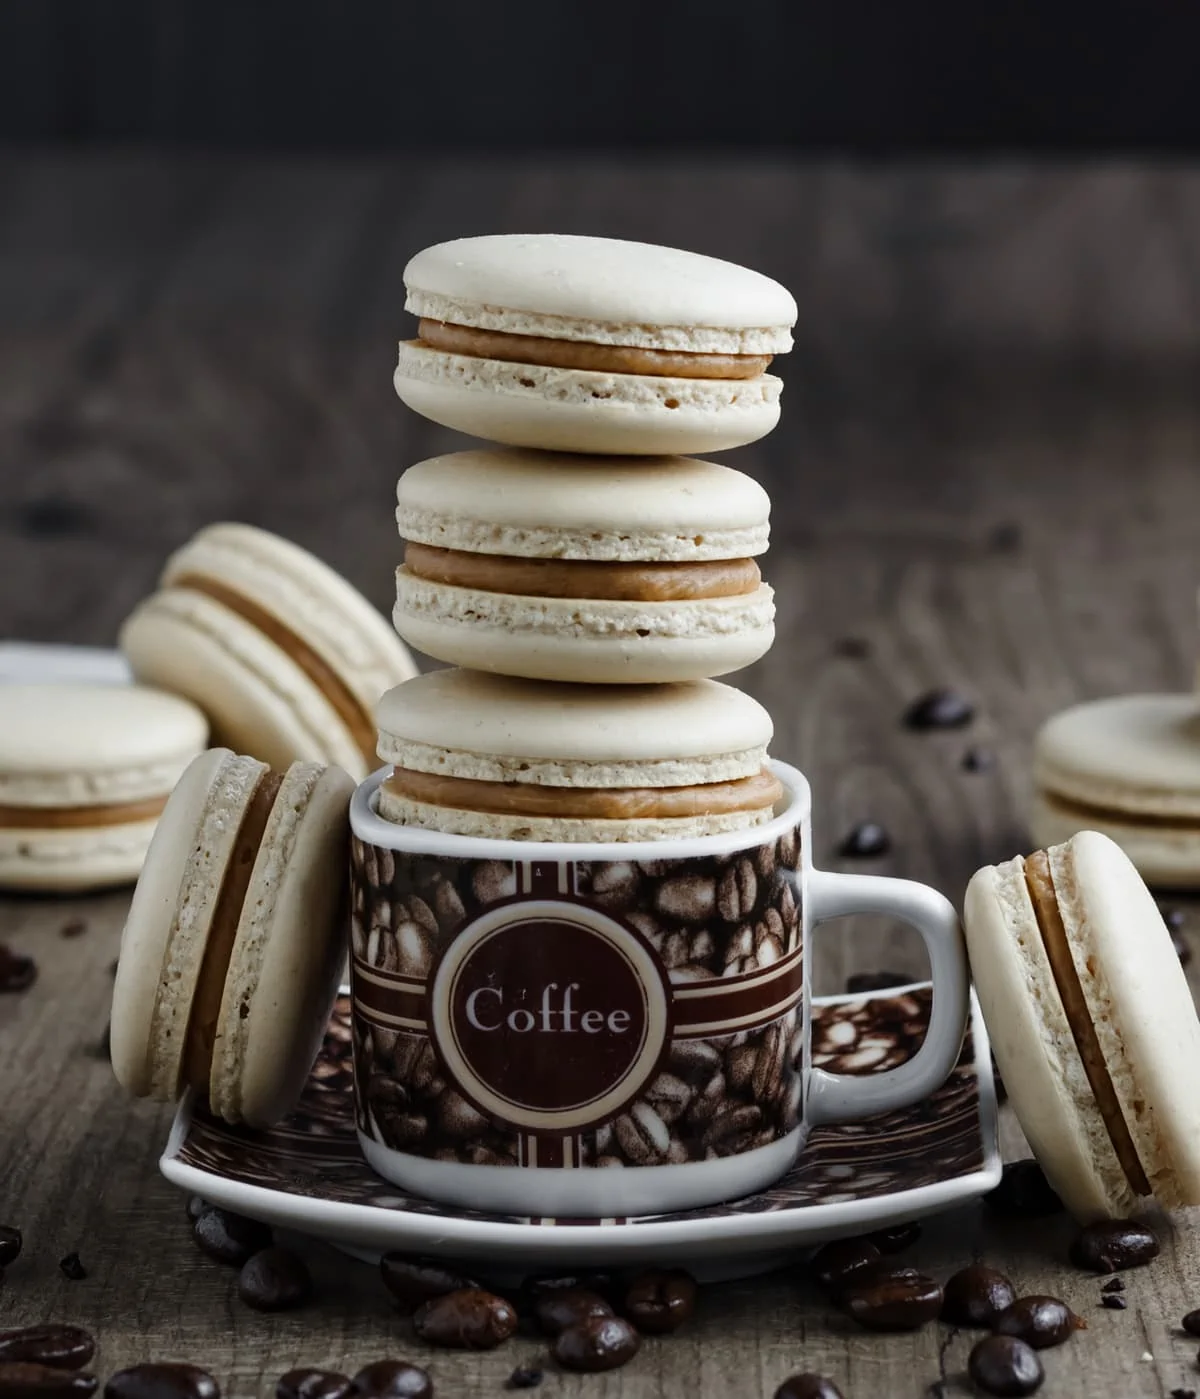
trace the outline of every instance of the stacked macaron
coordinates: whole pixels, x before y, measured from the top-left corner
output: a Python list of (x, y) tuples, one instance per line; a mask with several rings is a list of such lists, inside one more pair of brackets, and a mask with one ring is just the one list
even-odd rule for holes
[(790, 348), (796, 305), (783, 286), (755, 272), (693, 253), (607, 239), (548, 235), (469, 238), (425, 250), (406, 268), (407, 308), (420, 318), (418, 338), (402, 345), (394, 382), (401, 400), (435, 421), (506, 445), (436, 457), (413, 466), (399, 482), (397, 519), (405, 556), (397, 573), (396, 630), (413, 647), (462, 669), (419, 677), (388, 692), (378, 709), (379, 755), (395, 767), (379, 792), (379, 812), (388, 819), (461, 834), (556, 840), (638, 840), (740, 829), (770, 819), (781, 790), (765, 761), (771, 720), (751, 698), (713, 680), (760, 659), (773, 642), (774, 598), (756, 563), (769, 541), (769, 497), (751, 478), (727, 467), (679, 453), (724, 449), (757, 440), (778, 421), (780, 383), (766, 371), (773, 354)]

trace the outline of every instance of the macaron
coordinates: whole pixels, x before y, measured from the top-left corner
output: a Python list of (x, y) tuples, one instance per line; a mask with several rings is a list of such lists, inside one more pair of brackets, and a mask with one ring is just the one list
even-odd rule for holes
[(0, 887), (45, 892), (74, 892), (132, 883), (140, 871), (157, 822), (182, 771), (207, 743), (208, 724), (200, 710), (184, 699), (140, 686), (77, 683), (43, 684), (0, 684)]
[(338, 574), (298, 546), (249, 525), (223, 523), (205, 528), (166, 562), (157, 591), (137, 607), (121, 628), (120, 643), (138, 678), (194, 700), (210, 717), (214, 741), (280, 768), (298, 759), (336, 763), (359, 779), (374, 765), (373, 706), (385, 690), (416, 673), (412, 659), (385, 619)]
[(412, 680), (386, 694), (378, 707), (379, 757), (395, 766), (378, 790), (378, 812), (383, 819), (453, 834), (527, 840), (584, 841), (641, 841), (748, 829), (771, 819), (783, 788), (766, 763), (772, 725), (768, 713), (748, 695), (712, 680), (645, 686), (585, 686), (504, 677), (465, 670), (440, 670)]
[(1080, 828), (1104, 831), (1124, 849), (1145, 879), (1153, 885), (1171, 888), (1200, 888), (1200, 701), (1195, 696), (1145, 694), (1110, 698), (1078, 705), (1055, 716), (1044, 725), (1035, 741), (1033, 771), (1035, 790), (1030, 824), (1034, 840), (1042, 846), (1063, 841)]
[(416, 464), (398, 482), (397, 522), (406, 544), (404, 565), (397, 571), (396, 631), (419, 650), (451, 664), (530, 678), (590, 683), (654, 683), (712, 677), (740, 669), (763, 656), (773, 641), (774, 596), (753, 558), (767, 549), (770, 501), (754, 480), (730, 468), (697, 459), (572, 456), (512, 449), (456, 453)]
[(605, 238), (547, 234), (472, 237), (437, 245), (418, 253), (405, 268), (406, 309), (420, 318), (417, 339), (402, 343), (394, 383), (403, 402), (435, 422), (505, 444), (585, 453), (654, 454), (717, 451), (753, 442), (772, 430), (779, 418), (780, 380), (766, 372), (773, 356), (790, 350), (797, 306), (785, 287), (756, 271), (692, 252)]
[(342, 770), (300, 761), (281, 774), (252, 759), (216, 748), (197, 758), (182, 776), (159, 823), (127, 916), (113, 996), (111, 1038), (112, 1064), (119, 1082), (134, 1095), (173, 1102), (190, 1086), (225, 1120), (265, 1128), (284, 1117), (300, 1096), (326, 1028), (344, 962), (349, 801), (354, 783)]
[(1153, 898), (1127, 856), (1106, 835), (1085, 830), (1060, 845), (978, 871), (967, 888), (964, 919), (971, 966), (997, 1063), (1022, 1128), (1054, 1189), (1080, 1221), (1125, 1216), (1154, 1202), (1169, 1209), (1200, 1204), (1200, 1102), (1191, 1075), (1200, 1058), (1200, 1026), (1184, 974)]

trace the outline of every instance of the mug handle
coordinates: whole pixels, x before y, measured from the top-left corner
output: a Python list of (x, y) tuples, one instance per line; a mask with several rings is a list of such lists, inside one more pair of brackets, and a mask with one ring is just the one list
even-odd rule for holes
[(904, 1107), (928, 1097), (944, 1083), (957, 1063), (965, 1033), (969, 1007), (968, 966), (962, 933), (955, 909), (943, 895), (926, 885), (904, 879), (810, 870), (808, 884), (812, 927), (838, 917), (866, 912), (887, 914), (903, 921), (919, 931), (928, 953), (933, 987), (932, 1009), (925, 1038), (918, 1052), (902, 1065), (888, 1071), (862, 1075), (835, 1074), (819, 1068), (811, 1068), (805, 1114), (808, 1125), (849, 1121)]

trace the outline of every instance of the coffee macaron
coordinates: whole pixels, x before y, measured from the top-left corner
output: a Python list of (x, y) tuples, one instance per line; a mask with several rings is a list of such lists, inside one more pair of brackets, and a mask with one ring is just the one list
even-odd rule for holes
[(761, 657), (773, 642), (774, 597), (754, 561), (768, 546), (770, 498), (752, 478), (722, 465), (690, 458), (620, 458), (564, 455), (518, 450), (479, 450), (438, 457), (411, 467), (398, 482), (397, 522), (406, 546), (403, 566), (397, 572), (396, 630), (416, 649), (453, 664), (530, 678), (589, 683), (646, 683), (707, 678), (740, 669)]
[(972, 971), (997, 1063), (1022, 1128), (1054, 1189), (1080, 1221), (1127, 1216), (1156, 1202), (1167, 1209), (1200, 1204), (1200, 1101), (1190, 1076), (1200, 1059), (1200, 1026), (1185, 977), (1156, 904), (1134, 866), (1114, 842), (1099, 832), (1083, 831), (1061, 844), (978, 871), (967, 888), (964, 919)]
[(249, 525), (225, 523), (206, 527), (167, 561), (158, 590), (136, 608), (121, 629), (120, 644), (138, 678), (194, 700), (210, 717), (214, 741), (280, 768), (300, 759), (337, 764), (359, 779), (374, 765), (373, 706), (384, 691), (416, 672), (411, 657), (388, 623), (353, 587), (326, 565), (296, 545)]
[(215, 748), (197, 758), (182, 776), (159, 823), (129, 910), (113, 994), (110, 1054), (118, 1081), (133, 1095), (172, 1102), (190, 1087), (229, 1123), (268, 1127), (286, 1115), (300, 1095), (326, 1029), (346, 954), (348, 807), (354, 781), (339, 769), (301, 761), (278, 773), (252, 758)]
[(573, 452), (654, 454), (717, 451), (756, 441), (778, 422), (781, 382), (766, 371), (774, 355), (790, 350), (797, 306), (785, 287), (758, 272), (692, 252), (605, 238), (549, 234), (484, 236), (456, 240), (420, 251), (405, 268), (406, 309), (419, 317), (417, 339), (402, 343), (393, 382), (402, 401), (435, 422), (501, 443)]
[(42, 684), (0, 684), (0, 887), (43, 892), (78, 892), (131, 883), (136, 879), (172, 788), (189, 762), (205, 747), (209, 729), (204, 715), (188, 701), (142, 686), (74, 683)]
[(773, 727), (768, 713), (745, 693), (711, 680), (650, 686), (573, 686), (459, 670), (440, 670), (389, 691), (378, 706), (379, 756), (395, 767), (378, 788), (378, 812), (383, 819), (453, 834), (542, 841), (638, 841), (705, 835), (754, 827), (771, 819), (783, 788), (766, 762)]
[(1035, 790), (1030, 824), (1034, 841), (1042, 846), (1063, 841), (1086, 827), (1104, 832), (1119, 844), (1150, 884), (1167, 888), (1200, 888), (1200, 700), (1190, 695), (1141, 694), (1109, 698), (1077, 705), (1053, 717), (1041, 729), (1035, 741), (1033, 771)]

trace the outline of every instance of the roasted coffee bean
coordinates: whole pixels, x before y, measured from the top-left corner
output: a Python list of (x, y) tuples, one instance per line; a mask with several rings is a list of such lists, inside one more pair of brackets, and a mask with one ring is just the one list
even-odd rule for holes
[(479, 1288), (468, 1288), (434, 1298), (422, 1305), (414, 1315), (413, 1323), (417, 1336), (432, 1345), (449, 1348), (477, 1350), (493, 1349), (509, 1338), (517, 1328), (518, 1320), (515, 1308), (504, 1298)]
[(93, 1357), (95, 1348), (94, 1338), (80, 1327), (66, 1324), (44, 1323), (0, 1331), (0, 1362), (27, 1362), (64, 1370), (82, 1369)]
[(655, 894), (655, 910), (668, 918), (677, 919), (684, 923), (701, 924), (713, 915), (716, 904), (716, 882), (711, 876), (689, 873), (671, 876), (665, 879), (658, 885)]
[(1004, 1165), (1001, 1183), (983, 1197), (989, 1208), (1002, 1217), (1011, 1218), (1040, 1218), (1063, 1212), (1062, 1202), (1047, 1181), (1039, 1164), (1031, 1158)]
[(1197, 1395), (1195, 1390), (1190, 1388), (1186, 1389), (1181, 1387), (1170, 1390), (1168, 1395), (1168, 1399), (1197, 1399)]
[(1119, 1276), (1115, 1276), (1102, 1285), (1100, 1289), (1101, 1294), (1121, 1293), (1125, 1291), (1125, 1284), (1123, 1279)]
[(1164, 921), (1169, 930), (1173, 932), (1181, 931), (1187, 920), (1187, 916), (1183, 909), (1160, 909)]
[(670, 1130), (656, 1111), (647, 1103), (639, 1101), (633, 1104), (629, 1111), (616, 1119), (614, 1129), (617, 1141), (626, 1158), (635, 1165), (661, 1164), (665, 1161), (670, 1147)]
[(974, 709), (970, 702), (954, 689), (946, 687), (933, 690), (913, 701), (904, 713), (904, 726), (910, 729), (920, 731), (962, 727), (970, 723), (974, 716)]
[(432, 1379), (423, 1368), (403, 1361), (386, 1359), (366, 1366), (353, 1377), (351, 1393), (364, 1399), (430, 1399), (434, 1392)]
[(5, 944), (0, 944), (0, 993), (20, 993), (30, 988), (37, 979), (37, 966), (31, 957), (16, 954)]
[(312, 1278), (304, 1261), (290, 1250), (279, 1246), (273, 1246), (259, 1252), (246, 1262), (239, 1275), (238, 1291), (242, 1301), (256, 1310), (272, 1312), (295, 1309), (310, 1300), (313, 1292)]
[(193, 1224), (210, 1206), (208, 1202), (198, 1195), (192, 1195), (187, 1201), (187, 1212), (188, 1218)]
[(81, 1260), (79, 1253), (73, 1251), (62, 1258), (59, 1263), (60, 1270), (64, 1277), (72, 1281), (79, 1281), (87, 1279), (88, 1273)]
[(880, 1262), (882, 1256), (878, 1247), (865, 1238), (850, 1238), (835, 1240), (819, 1248), (810, 1261), (810, 1272), (821, 1287), (835, 1295), (843, 1286), (852, 1281), (855, 1274), (874, 1269)]
[(85, 1399), (96, 1392), (98, 1384), (96, 1377), (88, 1373), (78, 1371), (72, 1372), (31, 1362), (11, 1362), (0, 1364), (0, 1399)]
[(1087, 1324), (1059, 1299), (1048, 1296), (1033, 1295), (1016, 1299), (993, 1323), (992, 1330), (998, 1334), (1018, 1337), (1037, 1350), (1062, 1345), (1076, 1330), (1085, 1328)]
[(380, 1272), (384, 1284), (405, 1310), (412, 1311), (434, 1297), (478, 1286), (477, 1282), (451, 1270), (435, 1258), (392, 1252), (383, 1255), (380, 1261)]
[(534, 1304), (534, 1313), (539, 1326), (546, 1335), (556, 1336), (569, 1327), (579, 1324), (592, 1317), (613, 1316), (613, 1309), (603, 1297), (587, 1289), (576, 1287), (572, 1288), (552, 1288), (542, 1291), (537, 1297)]
[(1186, 1314), (1183, 1318), (1181, 1324), (1184, 1331), (1193, 1336), (1200, 1337), (1200, 1309), (1196, 1309)]
[(872, 993), (911, 983), (914, 979), (910, 974), (893, 971), (882, 970), (878, 971), (855, 973), (846, 978), (845, 993), (859, 995)]
[(1128, 1303), (1125, 1297), (1115, 1294), (1111, 1294), (1101, 1297), (1101, 1303), (1105, 1308), (1113, 1310), (1126, 1310)]
[(942, 1289), (936, 1281), (911, 1269), (900, 1269), (890, 1272), (871, 1272), (857, 1280), (851, 1279), (840, 1294), (839, 1302), (853, 1319), (867, 1329), (882, 1331), (907, 1331), (916, 1330), (939, 1315), (943, 1299)]
[(193, 1230), (193, 1239), (203, 1251), (220, 1262), (241, 1267), (252, 1257), (272, 1244), (273, 1238), (270, 1228), (263, 1223), (211, 1206), (196, 1219)]
[(585, 1372), (607, 1371), (621, 1367), (635, 1356), (640, 1346), (640, 1338), (633, 1326), (622, 1318), (611, 1317), (593, 1317), (560, 1333), (553, 1345), (553, 1357), (566, 1369)]
[(22, 1249), (23, 1239), (21, 1231), (13, 1226), (0, 1226), (0, 1269), (6, 1268), (18, 1258)]
[(879, 856), (888, 852), (891, 847), (891, 839), (887, 829), (877, 822), (867, 820), (855, 825), (843, 838), (838, 846), (837, 853), (842, 858), (867, 858)]
[(1016, 1297), (1015, 1290), (1007, 1277), (994, 1269), (978, 1263), (964, 1268), (954, 1274), (945, 1284), (941, 1319), (949, 1324), (969, 1328), (990, 1328), (995, 1320), (1012, 1305)]
[(299, 1368), (288, 1372), (276, 1382), (276, 1399), (345, 1399), (351, 1389), (350, 1377), (340, 1373), (313, 1368)]
[(201, 1368), (185, 1363), (149, 1363), (134, 1366), (113, 1375), (104, 1389), (105, 1399), (219, 1399), (220, 1392), (218, 1384), (211, 1374)]
[(961, 767), (967, 772), (982, 772), (991, 770), (996, 764), (996, 756), (991, 750), (980, 746), (972, 746), (965, 751), (961, 760)]
[(717, 891), (717, 909), (722, 919), (730, 923), (737, 923), (749, 916), (755, 908), (758, 895), (757, 877), (752, 861), (744, 855), (731, 863), (721, 876)]
[(80, 917), (74, 917), (66, 921), (59, 929), (60, 936), (65, 939), (75, 939), (86, 933), (88, 929), (87, 921)]
[(650, 1269), (638, 1274), (630, 1283), (624, 1299), (623, 1312), (642, 1335), (671, 1333), (691, 1318), (695, 1310), (697, 1287), (695, 1280), (689, 1273), (681, 1269), (665, 1270)]
[(836, 639), (833, 645), (834, 654), (849, 659), (864, 659), (870, 656), (872, 651), (870, 642), (865, 638), (851, 635)]
[(979, 1341), (971, 1351), (968, 1363), (969, 1376), (979, 1388), (992, 1395), (1016, 1399), (1035, 1393), (1044, 1381), (1044, 1368), (1034, 1349), (1016, 1337), (991, 1335)]
[(1070, 1260), (1077, 1267), (1098, 1273), (1111, 1273), (1146, 1264), (1158, 1255), (1160, 1248), (1157, 1236), (1144, 1224), (1131, 1220), (1102, 1220), (1083, 1228), (1072, 1243), (1070, 1250)]
[(774, 1399), (843, 1399), (842, 1391), (827, 1377), (808, 1372), (791, 1376), (784, 1380), (775, 1392)]
[(866, 1237), (868, 1241), (873, 1244), (884, 1254), (896, 1254), (910, 1247), (918, 1241), (922, 1233), (922, 1226), (915, 1220), (870, 1233)]
[(1013, 553), (1019, 551), (1023, 545), (1024, 535), (1021, 525), (1015, 521), (1001, 521), (990, 529), (986, 538), (987, 547), (997, 553)]
[(544, 1378), (544, 1372), (540, 1369), (532, 1367), (518, 1366), (512, 1372), (507, 1383), (508, 1388), (516, 1390), (532, 1389), (540, 1386)]

